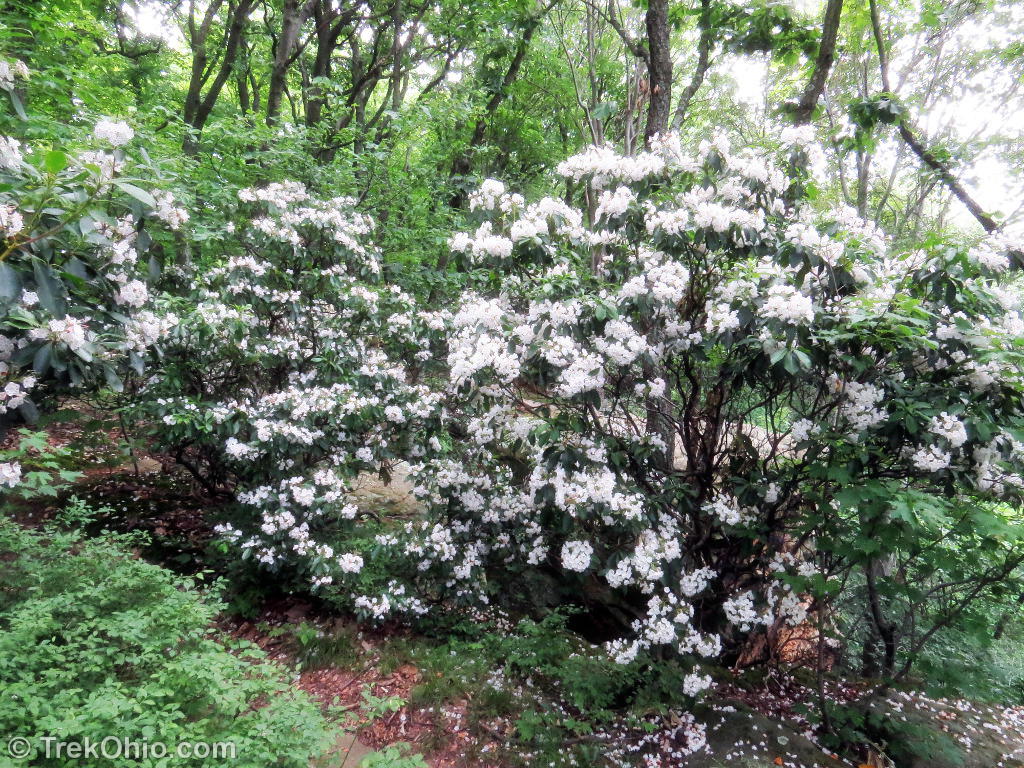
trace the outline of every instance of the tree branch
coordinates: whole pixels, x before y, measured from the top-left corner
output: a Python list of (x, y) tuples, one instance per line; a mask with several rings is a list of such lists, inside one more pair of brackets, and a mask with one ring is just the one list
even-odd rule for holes
[(686, 112), (690, 104), (703, 82), (710, 65), (710, 54), (713, 43), (713, 35), (711, 21), (711, 5), (710, 0), (701, 0), (701, 12), (698, 23), (700, 34), (697, 50), (698, 55), (696, 67), (690, 82), (683, 90), (673, 119), (672, 128), (677, 131), (684, 121)]
[[(968, 210), (988, 234), (995, 231), (1000, 227), (970, 195), (952, 173), (948, 165), (941, 160), (918, 139), (908, 125), (906, 115), (899, 123), (898, 132), (905, 143), (924, 164), (936, 173), (939, 179)], [(871, 23), (877, 49), (883, 90), (892, 94), (889, 73), (889, 61), (884, 42), (878, 9), (877, 0), (869, 0)]]

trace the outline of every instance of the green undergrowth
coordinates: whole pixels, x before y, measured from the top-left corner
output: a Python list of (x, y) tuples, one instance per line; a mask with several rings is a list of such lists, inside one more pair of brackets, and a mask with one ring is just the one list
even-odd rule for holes
[(29, 764), (41, 766), (76, 766), (76, 760), (46, 754), (44, 739), (97, 743), (110, 736), (142, 743), (160, 742), (168, 746), (171, 756), (103, 760), (102, 765), (196, 766), (225, 764), (225, 759), (178, 759), (173, 750), (181, 743), (233, 744), (233, 766), (306, 766), (329, 746), (331, 726), (314, 703), (290, 685), (285, 670), (269, 662), (254, 645), (231, 638), (211, 628), (222, 606), (213, 589), (141, 560), (131, 553), (139, 538), (109, 535), (91, 538), (50, 526), (38, 533), (2, 519), (0, 533), (0, 736), (27, 738), (36, 752)]

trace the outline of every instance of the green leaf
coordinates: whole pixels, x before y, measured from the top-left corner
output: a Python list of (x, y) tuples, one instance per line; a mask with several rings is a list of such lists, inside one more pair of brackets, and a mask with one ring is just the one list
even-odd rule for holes
[(50, 267), (37, 259), (33, 264), (34, 277), (37, 285), (36, 287), (40, 305), (58, 319), (66, 315), (65, 303), (61, 295), (61, 287), (59, 283), (54, 277)]
[(104, 366), (104, 373), (107, 386), (113, 391), (118, 393), (123, 392), (124, 386), (122, 381), (112, 366)]
[(43, 165), (46, 171), (55, 175), (61, 172), (68, 166), (69, 162), (66, 154), (57, 150), (50, 150), (44, 157)]
[(156, 202), (150, 193), (130, 183), (118, 180), (113, 183), (123, 191), (133, 197), (137, 200), (152, 208), (156, 208)]
[(616, 108), (615, 102), (602, 102), (592, 109), (592, 117), (596, 120), (603, 121), (615, 114)]
[(52, 352), (52, 346), (49, 344), (45, 344), (37, 350), (33, 360), (33, 368), (36, 373), (40, 375), (44, 375), (49, 370)]
[(69, 274), (82, 280), (88, 280), (89, 276), (88, 269), (82, 261), (73, 255), (67, 262), (65, 266), (65, 271)]
[(161, 266), (159, 261), (157, 258), (155, 253), (151, 253), (148, 262), (148, 277), (150, 281), (156, 281), (159, 277), (161, 273)]
[(27, 424), (33, 425), (39, 420), (40, 414), (36, 405), (30, 400), (26, 400), (18, 409), (19, 413), (24, 419)]
[(11, 89), (9, 92), (13, 108), (20, 119), (24, 121), (28, 119), (22, 102), (15, 90)]
[(7, 263), (0, 263), (0, 301), (7, 302), (12, 302), (16, 300), (20, 297), (22, 289), (22, 282), (19, 273)]
[(145, 368), (145, 363), (143, 358), (137, 353), (132, 350), (129, 354), (129, 364), (134, 371), (140, 375), (143, 375)]

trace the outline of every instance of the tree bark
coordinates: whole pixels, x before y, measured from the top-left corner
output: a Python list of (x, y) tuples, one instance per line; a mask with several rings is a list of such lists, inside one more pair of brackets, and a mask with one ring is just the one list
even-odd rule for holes
[(243, 32), (240, 42), (240, 49), (243, 53), (240, 64), (236, 76), (236, 85), (238, 96), (239, 110), (243, 116), (247, 115), (252, 109), (252, 103), (249, 91), (249, 80), (248, 49), (245, 37)]
[(226, 17), (227, 30), (221, 42), (224, 50), (219, 66), (209, 61), (209, 38), (212, 24), (223, 4), (223, 0), (212, 0), (206, 11), (198, 28), (195, 24), (195, 2), (190, 4), (188, 25), (190, 46), (193, 53), (193, 59), (189, 85), (184, 104), (183, 122), (194, 130), (186, 134), (182, 148), (188, 154), (194, 154), (198, 149), (198, 136), (207, 121), (226, 82), (231, 74), (255, 0), (240, 0), (237, 4), (229, 3)]
[(294, 61), (300, 30), (311, 14), (314, 0), (284, 0), (282, 12), (281, 30), (274, 51), (267, 101), (266, 123), (271, 126), (277, 121), (283, 101), (289, 68)]
[[(331, 77), (331, 61), (339, 39), (345, 28), (351, 24), (356, 12), (356, 5), (343, 11), (330, 0), (317, 0), (313, 7), (313, 16), (315, 25), (316, 47), (312, 71), (310, 75), (311, 80)], [(314, 81), (308, 89), (305, 102), (305, 121), (308, 126), (315, 126), (321, 121), (326, 98), (323, 88)]]
[[(645, 21), (648, 41), (648, 82), (649, 92), (648, 113), (644, 136), (645, 146), (649, 146), (652, 138), (668, 131), (671, 106), (672, 65), (668, 21), (668, 0), (649, 0)], [(675, 429), (668, 412), (671, 405), (667, 400), (671, 396), (667, 390), (664, 396), (648, 398), (645, 404), (646, 416), (645, 430), (650, 434), (657, 434), (665, 444), (665, 451), (661, 458), (661, 470), (667, 474), (673, 470), (675, 447)], [(664, 370), (659, 366), (645, 365), (644, 374), (648, 382), (660, 378), (664, 381)], [(660, 332), (653, 332), (649, 342), (653, 345), (661, 341)]]
[(648, 77), (649, 97), (647, 121), (645, 131), (645, 144), (649, 144), (652, 137), (660, 133), (664, 133), (668, 130), (671, 104), (672, 64), (669, 34), (668, 11), (668, 0), (649, 0), (645, 20), (648, 42)]
[(896, 652), (896, 642), (895, 629), (885, 616), (882, 606), (876, 583), (879, 566), (877, 560), (872, 560), (865, 568), (865, 572), (868, 594), (870, 612), (878, 635), (882, 640), (884, 656), (883, 660), (882, 673), (885, 679), (891, 679), (895, 668)]
[(824, 88), (834, 60), (842, 10), (843, 0), (829, 0), (826, 6), (822, 30), (822, 36), (812, 75), (795, 110), (794, 117), (796, 124), (805, 124), (810, 121)]

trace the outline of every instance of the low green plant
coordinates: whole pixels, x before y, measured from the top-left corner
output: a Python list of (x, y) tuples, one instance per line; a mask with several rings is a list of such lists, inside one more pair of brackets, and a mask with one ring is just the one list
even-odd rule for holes
[(360, 768), (429, 768), (422, 755), (412, 753), (409, 745), (402, 743), (387, 746), (382, 750), (367, 756), (360, 764)]
[(17, 469), (21, 479), (0, 491), (0, 499), (5, 501), (12, 498), (31, 499), (41, 497), (57, 497), (60, 491), (82, 474), (73, 468), (73, 455), (67, 448), (51, 444), (46, 432), (20, 428), (17, 432), (18, 437), (9, 448), (0, 450), (0, 464)]
[[(32, 766), (71, 766), (75, 760), (44, 754), (45, 737), (69, 743), (100, 742), (108, 736), (144, 743), (167, 744), (167, 758), (104, 759), (103, 766), (146, 766), (223, 765), (223, 759), (181, 759), (174, 751), (182, 743), (232, 744), (235, 754), (231, 766), (272, 766), (304, 768), (329, 745), (329, 724), (312, 701), (289, 686), (282, 669), (268, 662), (256, 646), (221, 634), (212, 626), (221, 604), (212, 591), (201, 590), (197, 583), (129, 555), (121, 538), (108, 534), (92, 540), (54, 526), (35, 533), (5, 521), (0, 522), (0, 713), (0, 738), (24, 737), (35, 749)], [(86, 511), (75, 506), (70, 518), (81, 519)]]

